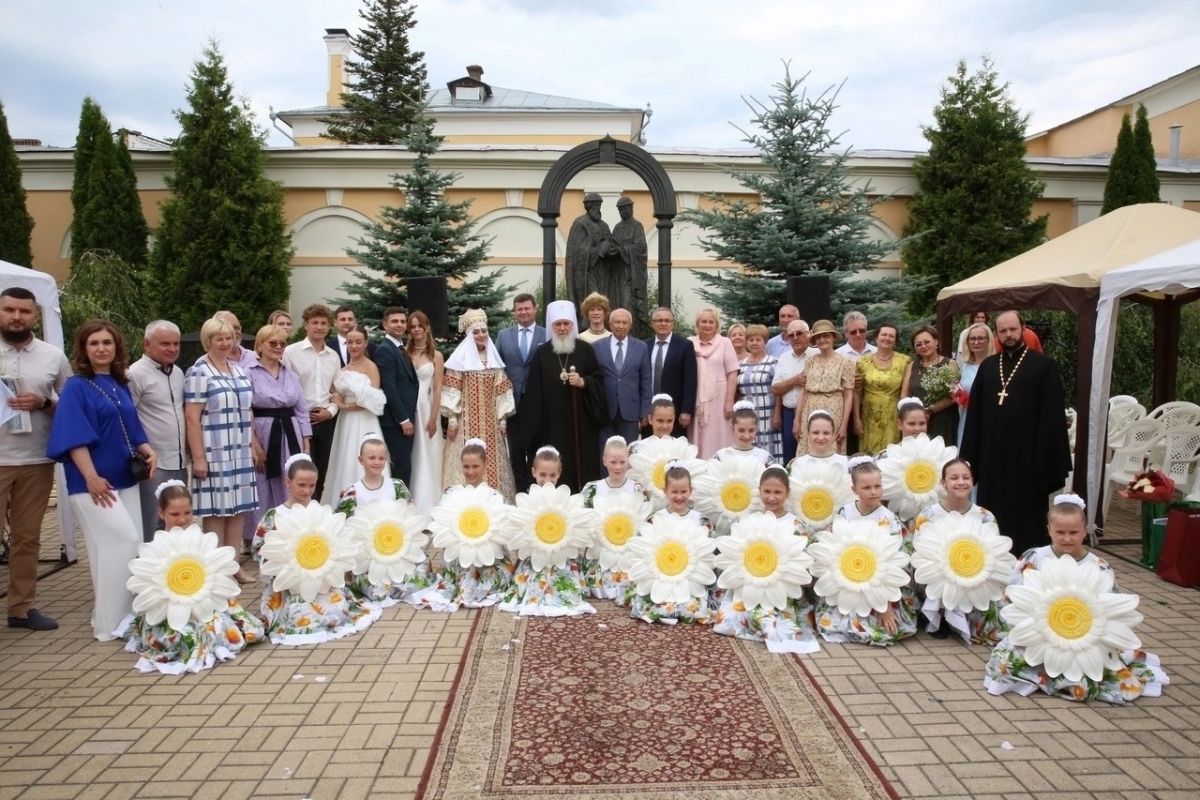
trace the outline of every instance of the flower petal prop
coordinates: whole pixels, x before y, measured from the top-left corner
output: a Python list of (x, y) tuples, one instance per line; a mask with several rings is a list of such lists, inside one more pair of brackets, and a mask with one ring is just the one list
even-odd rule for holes
[(694, 481), (696, 507), (721, 530), (727, 530), (731, 522), (760, 509), (758, 490), (759, 480), (764, 469), (757, 461), (747, 458), (732, 458), (727, 460), (710, 462), (704, 474)]
[(359, 545), (355, 574), (366, 574), (370, 585), (380, 587), (401, 583), (411, 577), (426, 558), (424, 550), (430, 538), (423, 532), (428, 526), (428, 517), (419, 513), (414, 506), (403, 499), (373, 504), (358, 507), (354, 516), (347, 521), (347, 530)]
[(907, 437), (899, 444), (888, 445), (885, 457), (878, 462), (882, 473), (882, 484), (883, 496), (890, 510), (903, 520), (912, 520), (921, 510), (940, 500), (940, 483), (942, 466), (957, 456), (957, 447), (945, 446), (941, 436), (930, 438), (923, 433), (913, 437)]
[(131, 576), (127, 581), (127, 588), (134, 594), (133, 611), (144, 616), (149, 624), (156, 625), (165, 621), (174, 631), (181, 631), (190, 622), (207, 623), (217, 611), (227, 607), (230, 600), (238, 596), (241, 589), (232, 577), (238, 570), (237, 555), (233, 547), (220, 547), (216, 533), (203, 533), (197, 524), (186, 527), (157, 532), (153, 541), (139, 545), (138, 556), (129, 565)]
[(591, 509), (585, 509), (582, 495), (572, 495), (568, 486), (533, 485), (528, 492), (516, 495), (516, 508), (509, 510), (508, 518), (509, 534), (509, 547), (514, 550), (519, 558), (529, 558), (535, 571), (564, 566), (572, 559), (576, 558), (591, 544), (596, 515)]
[(965, 517), (955, 512), (939, 515), (922, 525), (914, 540), (914, 553), (911, 558), (916, 582), (926, 586), (926, 597), (938, 599), (945, 609), (966, 612), (973, 610), (986, 610), (992, 602), (1000, 600), (1017, 560), (1009, 551), (1012, 545), (1010, 538), (1001, 535), (995, 522), (983, 522), (976, 514)]
[(595, 533), (592, 542), (587, 551), (587, 557), (598, 561), (602, 570), (609, 571), (619, 568), (636, 533), (651, 513), (651, 504), (640, 494), (621, 492), (598, 497), (593, 501), (596, 515)]
[(664, 514), (651, 523), (643, 524), (634, 540), (629, 544), (627, 561), (631, 583), (635, 583), (637, 594), (649, 595), (653, 603), (685, 603), (693, 598), (705, 598), (708, 587), (717, 579), (713, 567), (715, 541), (709, 537), (705, 525), (677, 516)]
[(890, 603), (900, 601), (902, 588), (910, 580), (905, 568), (909, 562), (909, 556), (901, 551), (902, 538), (889, 532), (870, 519), (849, 520), (836, 518), (832, 528), (809, 546), (808, 551), (813, 559), (812, 574), (817, 577), (815, 592), (844, 614), (868, 615), (872, 610), (883, 613)]
[(818, 530), (829, 526), (840, 507), (854, 499), (850, 477), (846, 469), (831, 463), (817, 463), (799, 460), (793, 465), (790, 477), (790, 497), (793, 513), (810, 529)]
[(261, 569), (264, 574), (274, 576), (273, 591), (294, 591), (310, 603), (320, 594), (345, 585), (345, 575), (356, 567), (358, 544), (345, 530), (345, 515), (314, 501), (305, 506), (280, 507), (275, 514), (275, 529), (268, 533), (260, 552), (263, 561)]
[(706, 462), (697, 458), (698, 448), (682, 437), (666, 438), (649, 437), (638, 441), (636, 447), (630, 457), (630, 468), (632, 477), (655, 496), (661, 498), (665, 497), (665, 477), (668, 462), (675, 460), (680, 462), (690, 473), (693, 479), (704, 472), (707, 466)]
[(509, 509), (504, 504), (502, 498), (486, 486), (465, 486), (446, 493), (440, 503), (431, 512), (432, 519), (433, 545), (444, 549), (445, 560), (457, 562), (462, 567), (491, 566), (504, 557), (504, 547), (508, 542), (506, 522)]
[(1144, 619), (1137, 609), (1139, 596), (1113, 592), (1113, 573), (1100, 569), (1092, 560), (1080, 562), (1066, 555), (1044, 561), (1040, 569), (1025, 571), (1022, 585), (1010, 586), (1007, 591), (1011, 603), (1001, 610), (1001, 617), (1010, 624), (1009, 641), (1025, 648), (1024, 659), (1031, 666), (1043, 665), (1051, 679), (1062, 675), (1072, 681), (1079, 681), (1085, 676), (1095, 681), (1102, 680), (1105, 668), (1120, 669), (1122, 665), (1117, 655), (1121, 651), (1138, 649), (1142, 645), (1132, 629)]
[(730, 535), (718, 538), (716, 542), (719, 552), (714, 562), (722, 571), (718, 579), (718, 587), (731, 590), (733, 600), (743, 602), (747, 608), (761, 607), (782, 610), (790, 600), (802, 596), (804, 587), (812, 581), (810, 571), (814, 559), (805, 551), (808, 541), (806, 536), (795, 536), (792, 524), (771, 514), (762, 512), (746, 515), (732, 524)]

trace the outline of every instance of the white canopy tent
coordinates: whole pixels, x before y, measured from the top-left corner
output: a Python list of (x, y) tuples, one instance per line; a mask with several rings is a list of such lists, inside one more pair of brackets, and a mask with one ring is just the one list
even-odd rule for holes
[[(1107, 403), (1112, 371), (1112, 353), (1116, 332), (1116, 316), (1119, 299), (1142, 292), (1168, 296), (1191, 292), (1200, 288), (1200, 238), (1181, 245), (1104, 274), (1101, 279), (1097, 308), (1095, 342), (1092, 361), (1092, 382), (1089, 404), (1090, 411), (1088, 427), (1089, 456), (1088, 493), (1091, 498), (1100, 498), (1101, 476), (1105, 449), (1103, 445), (1106, 435)], [(1097, 503), (1089, 505), (1089, 523), (1094, 523)]]
[[(26, 289), (33, 293), (39, 306), (44, 340), (61, 350), (64, 349), (64, 335), (57, 283), (51, 275), (7, 262), (0, 261), (0, 288), (18, 287)], [(73, 562), (77, 560), (74, 531), (75, 527), (74, 517), (66, 500), (67, 490), (62, 466), (57, 466), (56, 471), (56, 481), (59, 499), (57, 508), (61, 539), (67, 560)]]

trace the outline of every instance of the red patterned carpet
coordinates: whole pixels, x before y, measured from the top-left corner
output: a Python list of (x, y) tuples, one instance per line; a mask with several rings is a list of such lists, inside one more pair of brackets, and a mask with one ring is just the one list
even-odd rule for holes
[(630, 619), (625, 611), (602, 603), (598, 616), (577, 618), (520, 618), (490, 610), (482, 612), (464, 658), (456, 689), (418, 795), (425, 799), (565, 797), (582, 799), (647, 796), (658, 798), (831, 798), (835, 800), (895, 797), (820, 694), (796, 657), (769, 654), (761, 644), (740, 642), (699, 627), (650, 625)]

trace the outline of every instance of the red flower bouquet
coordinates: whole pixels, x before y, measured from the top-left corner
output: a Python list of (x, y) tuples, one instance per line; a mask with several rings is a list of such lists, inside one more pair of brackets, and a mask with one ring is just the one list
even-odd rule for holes
[(960, 382), (954, 387), (951, 395), (956, 404), (961, 408), (967, 408), (969, 403), (970, 396), (970, 392), (965, 389)]
[(1164, 503), (1171, 502), (1174, 498), (1175, 484), (1172, 479), (1159, 470), (1148, 470), (1137, 475), (1125, 488), (1120, 491), (1121, 496), (1128, 499), (1144, 502), (1157, 502)]

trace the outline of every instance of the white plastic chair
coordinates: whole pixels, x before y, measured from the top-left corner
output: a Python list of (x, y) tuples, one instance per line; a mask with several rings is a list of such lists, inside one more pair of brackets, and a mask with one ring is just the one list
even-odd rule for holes
[(1167, 430), (1164, 437), (1166, 444), (1161, 466), (1162, 471), (1175, 482), (1176, 487), (1182, 492), (1186, 489), (1194, 471), (1200, 461), (1200, 425)]
[(1112, 450), (1125, 444), (1125, 437), (1129, 427), (1146, 416), (1146, 409), (1140, 404), (1135, 402), (1110, 407), (1108, 414), (1108, 424), (1107, 445), (1110, 458)]
[(1162, 437), (1163, 430), (1160, 420), (1145, 419), (1135, 423), (1128, 428), (1124, 445), (1115, 448), (1106, 466), (1105, 472), (1106, 480), (1103, 505), (1104, 516), (1107, 520), (1114, 484), (1119, 488), (1129, 483), (1139, 473), (1145, 470), (1155, 443)]
[(1128, 395), (1116, 395), (1109, 398), (1108, 403), (1110, 411), (1118, 405), (1131, 404), (1138, 403), (1135, 397)]
[(1157, 419), (1161, 421), (1165, 429), (1189, 426), (1200, 425), (1200, 406), (1186, 401), (1173, 401), (1165, 403), (1149, 412), (1145, 417), (1149, 419)]

